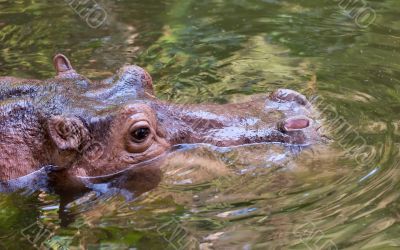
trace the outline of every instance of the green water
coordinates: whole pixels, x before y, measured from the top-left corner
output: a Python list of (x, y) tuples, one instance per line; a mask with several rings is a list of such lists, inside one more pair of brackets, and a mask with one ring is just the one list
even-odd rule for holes
[(27, 249), (42, 248), (65, 249), (339, 249), (400, 249), (400, 171), (399, 167), (400, 119), (400, 2), (396, 0), (365, 1), (366, 6), (377, 15), (360, 23), (360, 5), (346, 6), (345, 1), (325, 0), (235, 0), (97, 1), (106, 14), (106, 21), (97, 28), (93, 28), (96, 21), (79, 16), (66, 1), (0, 0), (0, 75), (43, 79), (54, 75), (50, 59), (57, 51), (68, 55), (79, 72), (95, 79), (107, 77), (124, 64), (137, 64), (149, 70), (153, 77), (158, 98), (183, 103), (215, 102), (220, 103), (242, 101), (252, 94), (266, 93), (282, 86), (300, 91), (316, 101), (333, 144), (293, 154), (275, 145), (259, 145), (221, 151), (203, 145), (174, 155), (163, 167), (164, 177), (157, 188), (129, 202), (121, 195), (98, 195), (92, 192), (68, 205), (69, 223), (64, 224), (58, 213), (60, 196), (42, 192), (26, 195), (20, 193), (0, 195), (0, 249)]

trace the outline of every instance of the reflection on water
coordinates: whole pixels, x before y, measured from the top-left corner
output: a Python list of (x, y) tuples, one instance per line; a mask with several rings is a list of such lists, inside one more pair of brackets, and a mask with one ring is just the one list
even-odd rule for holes
[(107, 13), (107, 22), (98, 29), (92, 29), (63, 2), (44, 1), (0, 1), (0, 74), (43, 79), (54, 74), (48, 59), (57, 52), (64, 52), (74, 59), (74, 66), (89, 77), (98, 78), (108, 76), (123, 64), (136, 63), (147, 68), (153, 75), (159, 97), (179, 102), (214, 102), (221, 103), (242, 101), (252, 94), (265, 93), (279, 87), (288, 87), (304, 93), (316, 100), (332, 145), (306, 149), (301, 152), (276, 145), (257, 145), (227, 149), (220, 149), (203, 145), (182, 148), (169, 156), (163, 163), (160, 171), (134, 172), (120, 177), (120, 181), (96, 183), (90, 190), (56, 190), (59, 195), (41, 191), (30, 194), (13, 193), (0, 195), (0, 249), (32, 248), (33, 243), (54, 247), (105, 249), (186, 249), (193, 246), (205, 249), (320, 249), (324, 248), (377, 249), (399, 248), (400, 218), (399, 124), (400, 82), (399, 50), (400, 32), (398, 26), (399, 0), (366, 1), (376, 12), (376, 21), (366, 28), (360, 28), (349, 14), (334, 1), (254, 1), (196, 1), (190, 0), (98, 1)]

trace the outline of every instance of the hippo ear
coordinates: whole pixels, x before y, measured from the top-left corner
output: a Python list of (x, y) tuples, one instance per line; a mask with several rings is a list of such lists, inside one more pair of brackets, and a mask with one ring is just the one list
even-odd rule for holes
[(82, 144), (88, 139), (89, 133), (86, 127), (81, 120), (75, 117), (52, 116), (48, 122), (48, 128), (50, 136), (53, 141), (59, 149), (64, 150), (79, 150)]
[(54, 66), (58, 75), (61, 74), (74, 71), (70, 62), (68, 58), (65, 56), (61, 54), (57, 54), (54, 58), (53, 60)]

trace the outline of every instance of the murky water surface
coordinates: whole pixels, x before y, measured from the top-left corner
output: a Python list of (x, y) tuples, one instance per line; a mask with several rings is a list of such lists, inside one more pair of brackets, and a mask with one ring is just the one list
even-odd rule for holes
[[(287, 249), (400, 249), (400, 171), (399, 167), (400, 119), (400, 2), (396, 0), (364, 1), (365, 5), (346, 6), (345, 1), (322, 0), (237, 0), (97, 1), (104, 13), (98, 12), (98, 19), (88, 19), (68, 5), (68, 1), (21, 1), (1, 0), (0, 5), (0, 75), (47, 79), (54, 74), (50, 60), (57, 51), (67, 54), (81, 73), (95, 79), (107, 77), (124, 64), (140, 64), (152, 73), (159, 98), (182, 103), (216, 102), (221, 103), (242, 101), (252, 94), (266, 93), (280, 87), (291, 88), (312, 97), (320, 112), (333, 143), (318, 146), (299, 152), (276, 145), (257, 145), (227, 149), (214, 148), (207, 145), (184, 147), (171, 154), (161, 167), (163, 176), (157, 188), (133, 198), (128, 191), (106, 190), (100, 183), (92, 191), (77, 199), (44, 192), (0, 194), (0, 249), (31, 249), (45, 247), (56, 249)], [(150, 184), (136, 175), (137, 183)], [(106, 13), (106, 22), (100, 20)]]

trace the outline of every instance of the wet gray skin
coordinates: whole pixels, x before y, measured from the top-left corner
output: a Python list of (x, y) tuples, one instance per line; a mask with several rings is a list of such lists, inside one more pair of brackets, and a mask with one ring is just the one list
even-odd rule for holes
[(292, 90), (280, 89), (271, 94), (255, 98), (250, 102), (221, 105), (212, 104), (192, 105), (183, 105), (170, 103), (155, 99), (151, 77), (145, 70), (137, 66), (127, 66), (119, 70), (114, 76), (102, 81), (91, 81), (74, 70), (66, 57), (58, 54), (54, 59), (57, 77), (46, 80), (33, 80), (8, 77), (0, 78), (0, 124), (0, 160), (1, 164), (0, 179), (4, 181), (14, 180), (46, 167), (47, 172), (57, 171), (62, 177), (71, 176), (83, 178), (111, 175), (159, 159), (175, 145), (205, 143), (221, 147), (225, 147), (257, 143), (277, 143), (287, 145), (307, 146), (319, 142), (318, 124), (313, 118), (313, 107), (303, 95)]

